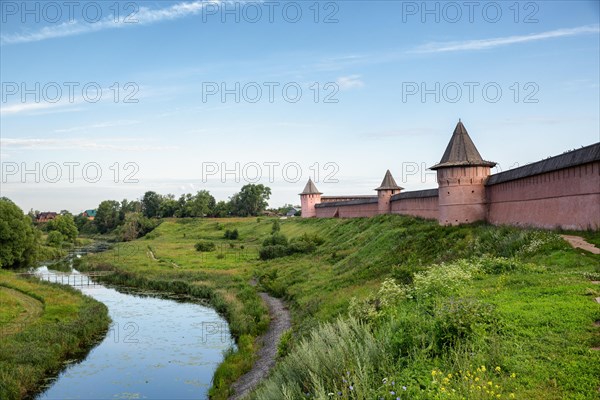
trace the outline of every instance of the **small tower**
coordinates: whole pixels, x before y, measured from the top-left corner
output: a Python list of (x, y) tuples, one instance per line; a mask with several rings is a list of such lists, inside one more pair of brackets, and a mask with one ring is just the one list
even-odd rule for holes
[(464, 223), (469, 223), (486, 219), (485, 181), (490, 174), (490, 168), (496, 165), (496, 163), (483, 160), (460, 119), (440, 162), (429, 169), (437, 170), (437, 177), (439, 188), (439, 223), (443, 225), (456, 225)]
[(378, 194), (378, 214), (389, 214), (391, 211), (391, 197), (395, 194), (399, 193), (403, 188), (397, 185), (390, 171), (388, 169), (380, 186), (375, 189)]
[(309, 218), (316, 217), (316, 210), (315, 205), (321, 202), (321, 194), (315, 186), (310, 177), (302, 193), (300, 193), (301, 201), (301, 214), (302, 218)]

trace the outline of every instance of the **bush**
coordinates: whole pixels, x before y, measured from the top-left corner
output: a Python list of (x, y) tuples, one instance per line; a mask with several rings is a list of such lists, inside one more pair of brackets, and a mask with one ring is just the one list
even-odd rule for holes
[(59, 231), (50, 231), (46, 239), (46, 244), (53, 247), (60, 248), (65, 238), (64, 237)]
[(226, 230), (224, 236), (225, 239), (233, 240), (237, 240), (239, 237), (239, 233), (237, 229), (238, 228), (231, 230)]
[(486, 336), (485, 331), (498, 325), (494, 312), (495, 309), (493, 305), (480, 302), (474, 299), (464, 298), (455, 299), (451, 298), (436, 305), (434, 312), (437, 348), (441, 351), (450, 347), (454, 347), (461, 341), (468, 340), (478, 333), (482, 336)]
[(385, 368), (386, 355), (384, 348), (371, 332), (370, 328), (354, 319), (345, 320), (339, 319), (333, 323), (323, 324), (312, 331), (309, 337), (298, 343), (285, 359), (278, 364), (272, 374), (250, 398), (255, 399), (270, 400), (312, 398), (325, 399), (332, 398), (329, 393), (335, 393), (337, 398), (351, 399), (366, 399), (379, 398), (373, 388), (378, 386), (374, 382), (381, 382), (381, 369)]
[(441, 264), (432, 266), (429, 270), (414, 275), (414, 296), (418, 298), (427, 298), (437, 296), (435, 295), (446, 296), (456, 294), (463, 285), (472, 279), (480, 270), (479, 264), (474, 261), (461, 259), (451, 263)]
[(210, 241), (202, 240), (195, 244), (195, 249), (200, 252), (207, 252), (214, 251), (216, 247), (214, 242)]
[(288, 240), (286, 236), (280, 233), (274, 233), (263, 241), (263, 246), (272, 246), (276, 245), (287, 246), (288, 242)]
[(260, 249), (259, 256), (261, 260), (267, 260), (282, 257), (289, 255), (289, 252), (287, 246), (281, 245), (267, 245)]

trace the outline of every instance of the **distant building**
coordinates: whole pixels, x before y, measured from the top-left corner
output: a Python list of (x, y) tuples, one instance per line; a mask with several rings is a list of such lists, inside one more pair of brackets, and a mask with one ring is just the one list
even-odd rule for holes
[(286, 214), (287, 217), (293, 217), (302, 210), (294, 207), (289, 210), (288, 211)]
[(437, 172), (438, 188), (405, 192), (397, 185), (388, 169), (380, 186), (376, 190), (378, 195), (323, 196), (310, 178), (301, 194), (302, 217), (340, 218), (369, 217), (380, 214), (400, 214), (438, 220), (441, 225), (454, 225), (483, 221), (498, 225), (502, 224), (548, 228), (557, 228), (581, 230), (600, 228), (600, 142), (517, 168), (491, 175), (491, 170), (496, 164), (482, 158), (461, 121), (459, 120), (440, 162), (430, 168)]
[(59, 213), (53, 212), (42, 212), (37, 215), (36, 220), (37, 223), (44, 223), (52, 220), (56, 218), (58, 214)]
[(82, 214), (83, 216), (89, 220), (94, 220), (96, 216), (96, 212), (98, 212), (94, 209), (89, 209), (91, 210), (85, 210)]

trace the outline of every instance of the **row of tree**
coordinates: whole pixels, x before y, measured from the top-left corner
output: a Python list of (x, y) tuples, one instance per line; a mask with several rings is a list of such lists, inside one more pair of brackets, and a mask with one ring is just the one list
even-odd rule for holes
[(203, 190), (199, 191), (195, 194), (183, 194), (177, 200), (173, 194), (162, 195), (152, 191), (146, 192), (140, 200), (131, 201), (125, 200), (120, 202), (112, 200), (102, 201), (96, 211), (96, 215), (94, 221), (88, 221), (86, 217), (80, 215), (76, 219), (76, 223), (80, 231), (84, 233), (99, 233), (103, 234), (119, 230), (124, 240), (131, 240), (144, 234), (156, 225), (151, 220), (163, 218), (209, 217), (246, 216), (257, 216), (267, 208), (272, 189), (261, 184), (250, 184), (244, 186), (227, 201), (216, 201), (209, 191)]

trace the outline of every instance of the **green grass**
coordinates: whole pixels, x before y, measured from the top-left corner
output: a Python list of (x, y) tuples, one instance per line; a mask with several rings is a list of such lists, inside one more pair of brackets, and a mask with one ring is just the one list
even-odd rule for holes
[(39, 390), (45, 378), (55, 374), (64, 367), (63, 362), (83, 356), (97, 340), (103, 336), (109, 325), (108, 311), (104, 305), (69, 287), (20, 278), (11, 272), (0, 270), (0, 399), (17, 399), (34, 394)]
[[(264, 239), (271, 234), (272, 220), (263, 218), (167, 220), (144, 238), (121, 245), (109, 252), (88, 256), (82, 268), (115, 269), (119, 272), (105, 278), (116, 283), (188, 294), (206, 299), (227, 318), (238, 343), (238, 353), (230, 352), (215, 374), (211, 395), (215, 400), (228, 398), (230, 384), (251, 367), (256, 348), (253, 341), (268, 325), (268, 317), (257, 293), (265, 290), (286, 300), (292, 312), (293, 331), (286, 343), (286, 356), (279, 363), (285, 372), (286, 360), (299, 360), (317, 356), (308, 350), (325, 344), (318, 341), (319, 331), (343, 340), (346, 331), (351, 342), (371, 335), (377, 339), (377, 351), (388, 355), (379, 362), (369, 364), (372, 349), (365, 347), (364, 371), (342, 357), (338, 359), (339, 371), (318, 371), (315, 376), (330, 377), (327, 388), (334, 394), (343, 387), (343, 368), (364, 381), (360, 387), (365, 398), (392, 398), (383, 378), (405, 383), (412, 398), (443, 398), (440, 382), (431, 372), (438, 369), (455, 377), (468, 370), (500, 385), (503, 397), (513, 392), (517, 398), (596, 398), (600, 380), (600, 357), (590, 347), (600, 345), (600, 337), (593, 321), (600, 320), (600, 308), (593, 299), (600, 291), (586, 276), (600, 273), (600, 257), (570, 247), (553, 233), (479, 224), (455, 227), (440, 227), (436, 222), (391, 215), (365, 219), (292, 219), (281, 221), (281, 233), (291, 239), (308, 233), (323, 238), (324, 242), (312, 254), (298, 254), (266, 261), (258, 261), (258, 251)], [(432, 266), (444, 263), (461, 266), (490, 257), (495, 260), (453, 294), (441, 290), (421, 301), (413, 299), (395, 304), (384, 311), (381, 318), (360, 323), (358, 328), (347, 320), (350, 301), (369, 299), (376, 305), (380, 286), (385, 279), (392, 278), (402, 287), (415, 288), (415, 274), (429, 280)], [(302, 393), (316, 394), (318, 379), (308, 379), (299, 372), (297, 380), (288, 380), (290, 387), (299, 386)], [(452, 379), (444, 388), (469, 398), (479, 398)], [(202, 239), (216, 243), (216, 251), (198, 253), (193, 246)], [(264, 387), (282, 387), (276, 377), (285, 375), (276, 371)], [(476, 372), (479, 363), (490, 368), (500, 367), (503, 373)], [(227, 229), (239, 231), (239, 239), (234, 241), (222, 238)], [(479, 317), (468, 327), (454, 323), (471, 315)], [(282, 393), (266, 391), (256, 398), (285, 398)], [(253, 277), (259, 281), (258, 289), (249, 284)], [(594, 240), (598, 233), (586, 232), (585, 236)], [(361, 398), (355, 390), (351, 392), (348, 397)], [(412, 335), (400, 334), (404, 329)]]

